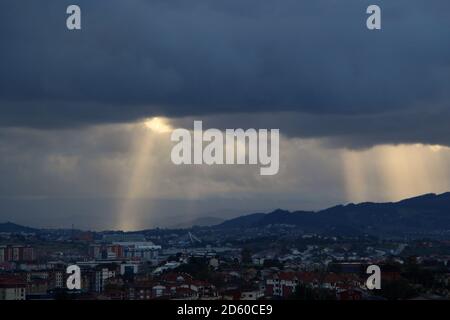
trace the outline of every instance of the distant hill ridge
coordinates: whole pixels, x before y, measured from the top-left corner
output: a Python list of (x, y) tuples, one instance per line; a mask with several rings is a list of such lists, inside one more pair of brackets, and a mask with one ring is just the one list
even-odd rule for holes
[[(262, 228), (275, 225), (291, 225), (308, 232), (356, 235), (355, 234), (389, 235), (401, 235), (413, 233), (423, 233), (450, 232), (450, 192), (440, 194), (427, 194), (395, 202), (378, 203), (368, 202), (356, 204), (339, 205), (318, 211), (289, 211), (278, 209), (269, 213), (254, 213), (227, 220), (210, 227), (214, 229), (231, 229)], [(17, 233), (35, 233), (41, 230), (15, 224), (11, 222), (0, 223), (0, 232)], [(206, 222), (211, 223), (211, 218)]]
[(22, 226), (11, 222), (7, 222), (5, 223), (0, 223), (0, 232), (11, 233), (35, 233), (39, 231), (40, 230), (24, 226)]
[(367, 233), (372, 234), (398, 234), (424, 232), (450, 231), (450, 192), (440, 194), (427, 194), (395, 202), (381, 203), (366, 202), (358, 204), (339, 205), (320, 211), (296, 211), (292, 212), (279, 209), (267, 214), (261, 213), (251, 214), (228, 220), (214, 227), (217, 228), (255, 228), (281, 224), (292, 225), (303, 229), (308, 232), (351, 234)]

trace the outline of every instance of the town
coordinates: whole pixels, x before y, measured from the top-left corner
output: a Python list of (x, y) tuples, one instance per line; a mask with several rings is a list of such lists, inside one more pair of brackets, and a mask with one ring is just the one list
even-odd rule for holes
[[(383, 239), (368, 235), (358, 236), (329, 236), (303, 232), (292, 226), (280, 224), (261, 228), (233, 229), (223, 230), (219, 228), (197, 227), (186, 229), (152, 229), (139, 232), (124, 232), (116, 231), (94, 232), (71, 229), (52, 230), (30, 229), (9, 223), (10, 231), (0, 233), (0, 300), (42, 300), (65, 299), (98, 300), (150, 300), (154, 299), (195, 300), (267, 300), (278, 299), (329, 300), (439, 299), (448, 299), (450, 286), (450, 241), (442, 239), (397, 238)], [(366, 286), (367, 275), (366, 269), (371, 263), (381, 267), (381, 290), (370, 290)], [(81, 290), (68, 290), (66, 286), (67, 277), (66, 268), (75, 263), (81, 270)]]

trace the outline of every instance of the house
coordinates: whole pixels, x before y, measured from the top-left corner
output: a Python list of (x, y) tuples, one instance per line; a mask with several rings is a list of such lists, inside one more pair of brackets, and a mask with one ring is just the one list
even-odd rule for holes
[(263, 297), (264, 295), (264, 291), (258, 289), (255, 289), (251, 290), (246, 290), (242, 291), (240, 296), (240, 300), (257, 300)]
[(17, 277), (13, 277), (9, 278), (4, 277), (0, 279), (0, 300), (26, 300), (26, 282), (22, 279)]
[(276, 273), (266, 279), (266, 287), (265, 285), (266, 290), (265, 294), (269, 296), (273, 296), (286, 297), (290, 296), (295, 290), (298, 285), (299, 281), (297, 275), (294, 273), (290, 273), (282, 272), (280, 273)]

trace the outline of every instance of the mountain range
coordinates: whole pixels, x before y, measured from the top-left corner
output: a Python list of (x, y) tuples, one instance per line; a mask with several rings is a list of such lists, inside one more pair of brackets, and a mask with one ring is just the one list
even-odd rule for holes
[[(269, 213), (255, 213), (224, 221), (207, 219), (197, 221), (197, 226), (205, 225), (205, 228), (210, 228), (218, 230), (260, 228), (283, 225), (298, 228), (305, 232), (310, 232), (326, 234), (341, 234), (356, 235), (361, 234), (384, 235), (395, 235), (400, 236), (408, 234), (437, 234), (450, 232), (450, 192), (440, 194), (427, 194), (397, 202), (379, 203), (368, 202), (356, 204), (339, 205), (321, 211), (289, 211), (278, 209)], [(39, 229), (30, 228), (9, 222), (0, 224), (0, 232), (33, 233), (38, 232)]]
[(222, 229), (239, 228), (259, 228), (276, 225), (291, 225), (302, 229), (306, 232), (349, 234), (395, 235), (417, 233), (436, 233), (450, 231), (450, 192), (441, 194), (427, 194), (397, 202), (381, 203), (367, 203), (340, 205), (316, 212), (310, 211), (296, 211), (292, 212), (278, 209), (270, 213), (255, 213), (228, 220), (214, 227)]

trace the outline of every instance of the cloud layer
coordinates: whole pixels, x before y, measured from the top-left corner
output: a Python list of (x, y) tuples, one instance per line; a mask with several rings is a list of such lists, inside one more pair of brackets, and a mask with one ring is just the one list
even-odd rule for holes
[[(431, 3), (416, 0), (376, 1), (382, 8), (383, 29), (377, 33), (365, 29), (366, 7), (374, 1), (349, 0), (283, 1), (234, 0), (222, 1), (197, 0), (183, 1), (112, 0), (107, 2), (78, 0), (83, 16), (81, 32), (68, 32), (65, 27), (65, 9), (70, 1), (22, 1), (4, 0), (0, 5), (0, 34), (3, 44), (0, 53), (0, 126), (60, 127), (115, 122), (126, 122), (153, 115), (163, 115), (171, 117), (238, 113), (289, 112), (297, 114), (326, 115), (326, 125), (317, 125), (307, 132), (287, 129), (294, 135), (328, 136), (335, 131), (347, 131), (346, 135), (356, 138), (355, 144), (365, 144), (363, 137), (367, 136), (367, 144), (387, 142), (436, 141), (450, 135), (449, 126), (433, 120), (448, 114), (450, 96), (450, 37), (449, 1), (436, 0)], [(408, 127), (422, 120), (424, 112), (434, 119), (426, 118), (419, 136), (406, 134)], [(359, 126), (355, 116), (368, 120)], [(379, 123), (387, 123), (390, 134)], [(336, 119), (329, 129), (329, 119)], [(393, 120), (399, 129), (388, 124)], [(366, 134), (368, 121), (371, 134)]]
[(86, 128), (50, 130), (22, 129), (0, 129), (0, 219), (41, 226), (69, 226), (73, 223), (82, 228), (111, 228), (132, 229), (170, 225), (202, 216), (229, 218), (238, 214), (261, 211), (266, 212), (280, 207), (293, 210), (304, 209), (319, 209), (340, 203), (368, 201), (390, 201), (429, 192), (441, 193), (450, 189), (450, 148), (418, 145), (380, 146), (365, 150), (354, 151), (336, 147), (323, 147), (323, 139), (305, 139), (281, 137), (280, 150), (280, 172), (274, 176), (259, 176), (259, 166), (193, 166), (176, 166), (170, 160), (171, 144), (168, 133), (154, 133), (142, 124), (103, 125)]

